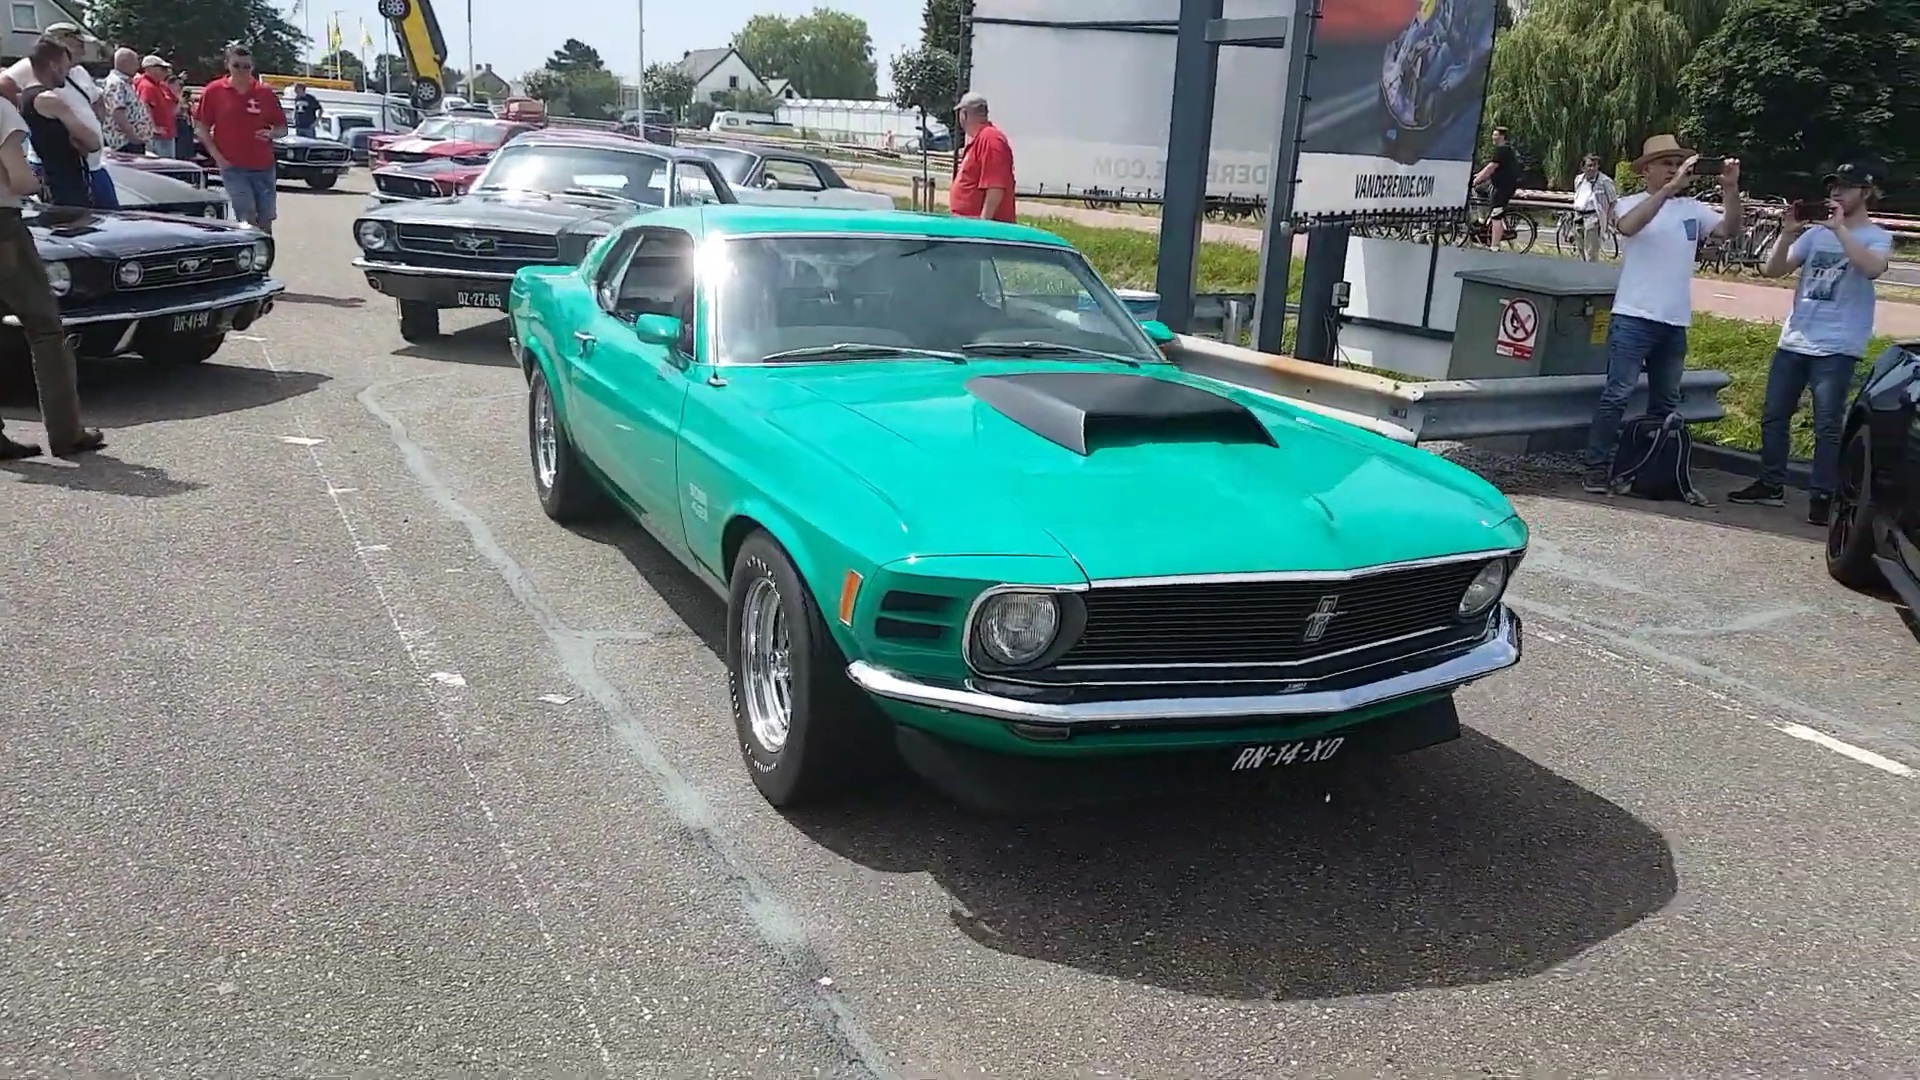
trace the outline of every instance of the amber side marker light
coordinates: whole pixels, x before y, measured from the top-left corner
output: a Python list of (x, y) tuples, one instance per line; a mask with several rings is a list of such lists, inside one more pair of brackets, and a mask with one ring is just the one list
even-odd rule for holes
[(849, 569), (844, 577), (840, 593), (837, 615), (843, 625), (851, 625), (858, 594), (864, 578), (858, 573)]

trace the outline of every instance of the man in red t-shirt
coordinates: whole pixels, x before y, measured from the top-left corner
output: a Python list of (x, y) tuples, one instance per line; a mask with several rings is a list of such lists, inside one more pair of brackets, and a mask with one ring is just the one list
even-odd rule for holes
[(949, 210), (954, 215), (1008, 222), (1016, 221), (1013, 154), (1005, 134), (988, 119), (988, 103), (981, 93), (970, 91), (960, 98), (955, 117), (965, 136), (965, 145), (949, 194)]
[(144, 107), (148, 109), (152, 120), (153, 136), (149, 141), (149, 149), (156, 155), (163, 158), (179, 157), (175, 136), (178, 118), (179, 96), (168, 81), (172, 74), (171, 64), (157, 55), (147, 55), (142, 61), (142, 74), (133, 80), (134, 91)]
[(193, 127), (219, 168), (224, 187), (237, 217), (271, 234), (277, 209), (274, 140), (286, 136), (288, 123), (277, 94), (253, 78), (253, 57), (245, 46), (231, 46), (226, 53), (228, 75), (211, 81), (200, 93), (193, 120)]

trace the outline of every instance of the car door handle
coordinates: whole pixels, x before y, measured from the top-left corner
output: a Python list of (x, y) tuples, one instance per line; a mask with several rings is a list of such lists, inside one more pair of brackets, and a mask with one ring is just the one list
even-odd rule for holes
[(595, 335), (582, 331), (575, 331), (573, 336), (577, 343), (582, 357), (590, 355), (596, 342)]

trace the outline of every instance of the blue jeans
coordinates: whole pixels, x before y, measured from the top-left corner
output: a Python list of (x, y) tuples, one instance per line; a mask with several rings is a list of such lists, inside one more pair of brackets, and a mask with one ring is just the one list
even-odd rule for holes
[(110, 174), (105, 168), (90, 170), (89, 180), (94, 209), (120, 209), (116, 190)]
[(1687, 328), (1618, 313), (1611, 315), (1607, 337), (1608, 365), (1605, 384), (1590, 430), (1585, 459), (1588, 468), (1609, 466), (1614, 458), (1625, 408), (1644, 369), (1648, 380), (1648, 415), (1664, 416), (1678, 409), (1687, 343)]
[(315, 137), (316, 129), (316, 125), (313, 124), (295, 125), (295, 134), (301, 137), (310, 138)]
[(1766, 388), (1761, 423), (1761, 481), (1778, 487), (1785, 484), (1791, 437), (1790, 425), (1804, 391), (1811, 387), (1814, 446), (1810, 485), (1812, 495), (1831, 497), (1837, 486), (1842, 432), (1848, 395), (1858, 358), (1841, 355), (1814, 356), (1778, 348), (1772, 359)]
[(277, 200), (276, 173), (274, 168), (259, 169), (230, 167), (220, 170), (221, 179), (236, 217), (242, 221), (263, 226), (269, 225), (277, 216)]

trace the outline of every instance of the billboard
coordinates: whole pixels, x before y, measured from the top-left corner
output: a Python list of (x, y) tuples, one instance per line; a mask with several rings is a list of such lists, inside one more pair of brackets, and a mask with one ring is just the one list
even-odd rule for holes
[[(1493, 41), (1496, 0), (1324, 0), (1314, 45), (1295, 210), (1303, 215), (1458, 209), (1466, 203)], [(1164, 183), (1179, 0), (975, 0), (970, 50), (973, 88), (987, 95), (994, 118), (1014, 148), (1018, 190), (1033, 193), (1111, 192), (1157, 197)], [(1264, 198), (1280, 124), (1286, 53), (1277, 49), (1222, 47), (1210, 146), (1208, 194)], [(1292, 0), (1224, 0), (1227, 19), (1290, 15)]]

